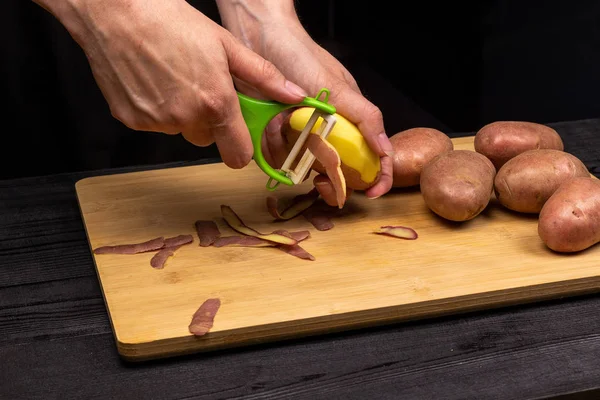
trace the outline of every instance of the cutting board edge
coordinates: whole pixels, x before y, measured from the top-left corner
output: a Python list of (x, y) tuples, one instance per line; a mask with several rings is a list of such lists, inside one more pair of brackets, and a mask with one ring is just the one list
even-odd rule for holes
[[(528, 286), (525, 293), (522, 287), (501, 290), (485, 293), (483, 302), (481, 293), (394, 306), (325, 316), (299, 320), (294, 322), (284, 321), (279, 323), (219, 332), (212, 339), (210, 331), (205, 337), (196, 337), (192, 335), (149, 342), (131, 343), (120, 342), (115, 333), (115, 340), (119, 356), (127, 361), (138, 362), (175, 357), (291, 340), (364, 329), (439, 317), (503, 308), (511, 306), (537, 303), (562, 298), (568, 298), (596, 293), (600, 293), (600, 275)], [(449, 304), (453, 306), (445, 308), (440, 306)]]
[(82, 225), (83, 223), (87, 243), (94, 266), (95, 273), (103, 300), (104, 305), (108, 318), (112, 333), (114, 338), (117, 338), (117, 332), (116, 328), (114, 324), (113, 317), (109, 306), (109, 302), (107, 297), (105, 293), (105, 286), (103, 281), (101, 277), (100, 271), (94, 255), (93, 248), (91, 244), (91, 239), (89, 235), (88, 229), (88, 225), (86, 219), (84, 218), (83, 207), (80, 196), (76, 196), (77, 198), (77, 202), (80, 214), (82, 217)]
[(80, 187), (85, 185), (89, 182), (96, 182), (103, 179), (116, 179), (120, 177), (135, 175), (156, 171), (167, 171), (187, 169), (191, 169), (214, 166), (215, 165), (225, 165), (224, 162), (215, 159), (211, 159), (205, 163), (186, 165), (169, 166), (164, 168), (156, 168), (151, 166), (134, 171), (121, 172), (109, 173), (84, 177), (75, 181), (74, 186), (77, 193), (79, 194)]

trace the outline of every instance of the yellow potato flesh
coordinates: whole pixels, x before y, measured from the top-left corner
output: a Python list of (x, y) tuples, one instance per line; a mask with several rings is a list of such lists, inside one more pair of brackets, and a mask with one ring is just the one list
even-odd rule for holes
[[(380, 170), (380, 157), (371, 150), (361, 133), (355, 125), (341, 115), (335, 113), (336, 123), (326, 139), (337, 151), (343, 164), (353, 169), (359, 173), (362, 181), (369, 183), (375, 180)], [(290, 118), (289, 123), (292, 128), (297, 131), (302, 131), (308, 122), (315, 108), (307, 107), (297, 109), (293, 112)], [(323, 118), (319, 118), (310, 132), (317, 133)]]

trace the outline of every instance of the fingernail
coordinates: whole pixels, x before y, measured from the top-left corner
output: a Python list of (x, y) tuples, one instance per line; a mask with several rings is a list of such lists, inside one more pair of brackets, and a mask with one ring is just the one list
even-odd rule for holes
[(318, 186), (328, 185), (328, 182), (324, 181), (318, 181), (314, 183), (317, 187)]
[(384, 133), (383, 132), (379, 134), (377, 139), (380, 147), (383, 152), (389, 156), (392, 157), (394, 156), (394, 152), (393, 147), (388, 137), (388, 136)]
[(308, 95), (307, 92), (293, 82), (286, 80), (285, 82), (285, 86), (288, 91), (292, 94), (299, 96), (305, 97)]
[(367, 198), (373, 200), (374, 199), (376, 199), (382, 196), (380, 195), (372, 197), (367, 196)]

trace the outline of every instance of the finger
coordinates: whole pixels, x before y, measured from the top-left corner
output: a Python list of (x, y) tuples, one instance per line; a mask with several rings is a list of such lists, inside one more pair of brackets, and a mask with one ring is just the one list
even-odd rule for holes
[(190, 127), (185, 129), (181, 131), (182, 136), (189, 142), (199, 147), (206, 147), (211, 145), (214, 141), (208, 128), (199, 126), (197, 127)]
[(236, 89), (240, 92), (255, 99), (268, 100), (262, 93), (247, 83), (240, 79), (235, 76), (232, 76)]
[(281, 132), (281, 128), (285, 118), (284, 114), (282, 113), (273, 118), (268, 125), (265, 133), (270, 154), (272, 158), (274, 168), (280, 168), (285, 161), (288, 155), (287, 146), (286, 141)]
[[(336, 92), (332, 92), (332, 98), (331, 102), (335, 104), (338, 113), (354, 123), (363, 135), (370, 148), (380, 156), (393, 156), (393, 147), (385, 131), (382, 114), (378, 107), (367, 100), (360, 94), (349, 88)], [(344, 101), (336, 102), (338, 98)]]
[(392, 158), (388, 156), (381, 157), (381, 174), (379, 179), (375, 185), (365, 191), (365, 195), (369, 198), (374, 199), (379, 197), (383, 195), (389, 191), (392, 187), (393, 181), (393, 167)]
[(357, 82), (348, 70), (344, 68), (342, 71), (342, 76), (343, 74), (344, 79), (352, 89), (356, 92), (360, 94), (362, 94)]
[[(330, 206), (336, 207), (338, 206), (336, 193), (333, 185), (327, 176), (323, 175), (316, 175), (313, 181), (315, 187), (325, 202)], [(352, 194), (353, 190), (347, 187), (346, 194), (346, 200)]]
[(265, 130), (265, 134), (262, 136), (261, 147), (264, 159), (272, 168), (277, 169), (279, 168), (274, 161), (274, 158), (271, 153), (269, 145), (267, 135)]
[(228, 77), (221, 80), (219, 94), (212, 97), (200, 103), (200, 118), (194, 118), (194, 125), (183, 130), (182, 135), (190, 142), (199, 146), (205, 146), (215, 141), (223, 162), (229, 167), (236, 169), (243, 168), (251, 161), (253, 154), (253, 148), (249, 131), (243, 118), (232, 80)]
[(227, 54), (230, 72), (237, 77), (253, 87), (271, 99), (285, 103), (292, 104), (301, 102), (307, 95), (306, 91), (295, 84), (287, 80), (281, 72), (270, 62), (264, 59), (248, 48), (244, 46), (236, 39), (233, 36), (229, 35), (223, 39), (223, 44)]
[(348, 88), (343, 91), (336, 93), (337, 97), (346, 99), (342, 103), (336, 104), (337, 112), (345, 117), (355, 124), (363, 135), (369, 147), (381, 157), (381, 175), (378, 183), (366, 191), (366, 195), (371, 198), (376, 198), (381, 196), (391, 189), (393, 181), (392, 177), (393, 171), (392, 156), (393, 158), (393, 147), (385, 131), (382, 114), (379, 109), (359, 94)]
[(211, 136), (213, 137), (223, 161), (229, 167), (235, 169), (239, 169), (247, 166), (252, 159), (253, 155), (253, 147), (249, 131), (245, 122), (242, 116), (240, 108), (237, 102), (237, 96), (234, 94), (230, 101), (236, 105), (232, 109), (231, 113), (223, 118), (223, 122), (212, 124), (210, 128)]

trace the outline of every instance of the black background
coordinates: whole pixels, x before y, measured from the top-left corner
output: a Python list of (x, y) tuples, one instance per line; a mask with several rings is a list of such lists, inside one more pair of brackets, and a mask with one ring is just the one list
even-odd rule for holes
[[(600, 117), (600, 1), (536, 1), (429, 2), (386, 2), (382, 1), (304, 0), (297, 2), (298, 13), (312, 36), (341, 60), (355, 76), (365, 95), (383, 110), (388, 135), (415, 126), (430, 126), (449, 132), (473, 132), (487, 122), (504, 119), (530, 120), (542, 123)], [(132, 131), (111, 116), (108, 107), (94, 81), (83, 52), (53, 16), (29, 0), (2, 0), (0, 4), (0, 89), (3, 99), (0, 110), (3, 143), (0, 147), (0, 178), (6, 178), (175, 161), (184, 161), (217, 156), (216, 147), (200, 148), (190, 145), (179, 136), (171, 137), (163, 134)], [(213, 1), (188, 1), (219, 23), (219, 17)]]

